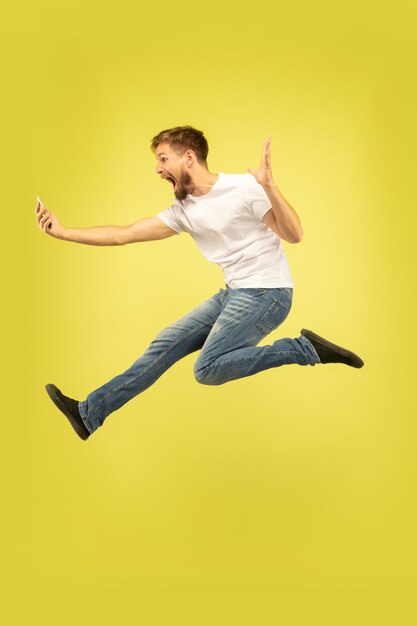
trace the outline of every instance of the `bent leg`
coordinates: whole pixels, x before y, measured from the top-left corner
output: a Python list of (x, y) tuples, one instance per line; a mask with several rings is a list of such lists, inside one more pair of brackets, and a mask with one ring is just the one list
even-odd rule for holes
[(146, 351), (124, 372), (89, 394), (85, 400), (79, 402), (79, 411), (89, 432), (93, 432), (102, 425), (106, 417), (153, 384), (166, 370), (183, 357), (201, 348), (221, 310), (222, 289), (218, 293), (160, 332), (151, 343)]
[(225, 300), (222, 312), (208, 335), (194, 367), (195, 379), (202, 384), (219, 385), (232, 380), (252, 375), (264, 370), (286, 364), (314, 365), (320, 361), (315, 349), (305, 337), (280, 339), (267, 346), (256, 346), (259, 341), (282, 323), (289, 313), (292, 302), (292, 289), (286, 288), (264, 289), (231, 289)]

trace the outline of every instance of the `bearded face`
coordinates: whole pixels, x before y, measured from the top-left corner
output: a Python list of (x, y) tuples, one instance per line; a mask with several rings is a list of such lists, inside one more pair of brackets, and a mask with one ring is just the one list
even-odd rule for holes
[(173, 187), (175, 197), (181, 201), (185, 200), (189, 194), (194, 192), (195, 186), (189, 173), (183, 161), (183, 157), (181, 156), (167, 144), (162, 144), (158, 147), (157, 154), (158, 164), (156, 168), (157, 173), (163, 178), (169, 181)]

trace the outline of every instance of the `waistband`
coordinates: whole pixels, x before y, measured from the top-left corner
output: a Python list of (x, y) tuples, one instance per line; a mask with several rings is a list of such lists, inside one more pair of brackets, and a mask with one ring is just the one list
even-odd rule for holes
[[(281, 287), (279, 288), (285, 289), (289, 289), (293, 290), (293, 287)], [(225, 284), (225, 288), (227, 289), (231, 289), (231, 287), (227, 284)], [(264, 289), (264, 287), (260, 287), (260, 289)], [(270, 289), (274, 289), (272, 288), (267, 288)]]

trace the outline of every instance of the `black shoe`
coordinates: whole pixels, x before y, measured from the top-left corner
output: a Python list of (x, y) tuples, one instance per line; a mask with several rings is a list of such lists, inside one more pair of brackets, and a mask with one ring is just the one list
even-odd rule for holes
[(78, 401), (63, 395), (59, 389), (54, 384), (46, 384), (45, 388), (49, 396), (54, 403), (62, 412), (66, 416), (79, 437), (84, 440), (85, 440), (91, 435), (84, 423), (78, 409)]
[(342, 363), (356, 368), (360, 368), (365, 364), (359, 356), (348, 350), (330, 342), (309, 330), (302, 329), (301, 334), (312, 343), (320, 359), (321, 363)]

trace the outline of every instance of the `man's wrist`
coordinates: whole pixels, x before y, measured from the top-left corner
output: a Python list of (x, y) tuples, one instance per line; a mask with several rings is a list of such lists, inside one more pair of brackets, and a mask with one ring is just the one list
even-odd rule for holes
[(267, 190), (274, 191), (278, 191), (278, 188), (275, 182), (275, 181), (272, 180), (262, 185), (265, 191), (269, 191)]
[(63, 240), (67, 239), (68, 229), (64, 227), (61, 226), (61, 227), (58, 232), (57, 231), (56, 237)]

